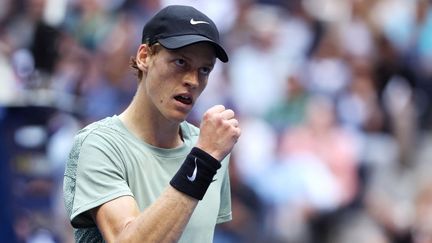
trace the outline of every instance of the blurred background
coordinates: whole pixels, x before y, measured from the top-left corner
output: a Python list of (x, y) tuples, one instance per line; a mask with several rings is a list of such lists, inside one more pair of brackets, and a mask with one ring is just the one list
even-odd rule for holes
[(232, 190), (233, 221), (217, 227), (214, 243), (252, 242), (311, 243), (373, 243), (432, 242), (432, 138), (431, 134), (432, 64), (432, 0), (186, 0), (180, 1), (158, 0), (0, 0), (0, 242), (73, 242), (72, 229), (65, 214), (62, 196), (62, 184), (64, 167), (74, 134), (82, 127), (101, 118), (120, 113), (130, 101), (135, 91), (137, 78), (129, 67), (129, 58), (136, 54), (144, 22), (163, 6), (170, 4), (185, 4), (195, 6), (216, 21), (231, 59), (228, 64), (218, 63), (205, 90), (188, 120), (197, 125), (204, 111), (215, 104), (222, 104), (235, 110), (240, 120), (242, 135), (233, 152), (230, 167)]

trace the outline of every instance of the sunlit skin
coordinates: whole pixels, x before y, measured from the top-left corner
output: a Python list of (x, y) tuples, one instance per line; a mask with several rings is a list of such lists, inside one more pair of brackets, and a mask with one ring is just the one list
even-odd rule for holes
[[(119, 117), (124, 124), (133, 134), (147, 143), (160, 148), (174, 148), (180, 146), (183, 142), (180, 131), (180, 123), (185, 120), (197, 99), (207, 85), (208, 77), (215, 64), (215, 52), (210, 43), (198, 43), (173, 51), (162, 48), (152, 55), (148, 46), (144, 44), (139, 47), (136, 58), (138, 68), (144, 73), (139, 82), (136, 95), (129, 106)], [(168, 185), (166, 189), (148, 208), (141, 212), (134, 198), (129, 196), (123, 196), (110, 201), (92, 210), (92, 216), (104, 238), (108, 242), (177, 242), (181, 236), (199, 201), (179, 191)], [(231, 151), (241, 132), (233, 111), (221, 105), (215, 105), (204, 113), (200, 126), (200, 133), (196, 146), (209, 154), (219, 161), (223, 160)]]
[[(148, 46), (144, 44), (140, 46), (137, 55), (137, 63), (138, 67), (143, 73), (143, 77), (140, 83), (135, 97), (131, 104), (126, 111), (122, 113), (120, 117), (127, 127), (145, 141), (155, 146), (166, 148), (172, 148), (180, 145), (182, 141), (179, 132), (179, 123), (185, 120), (199, 96), (207, 85), (208, 78), (215, 63), (215, 55), (213, 47), (207, 43), (199, 43), (175, 50), (169, 50), (162, 48), (154, 55), (150, 55)], [(174, 98), (179, 95), (188, 96), (192, 100), (191, 104), (183, 104)], [(172, 135), (178, 137), (173, 139)]]
[[(152, 67), (148, 69), (147, 76), (143, 84), (147, 92), (146, 94), (165, 119), (178, 124), (184, 120), (198, 97), (206, 87), (209, 75), (215, 63), (215, 54), (213, 49), (208, 43), (200, 43), (174, 51), (170, 51), (163, 48), (148, 65)], [(174, 99), (175, 96), (184, 94), (192, 97), (192, 104), (186, 105)]]

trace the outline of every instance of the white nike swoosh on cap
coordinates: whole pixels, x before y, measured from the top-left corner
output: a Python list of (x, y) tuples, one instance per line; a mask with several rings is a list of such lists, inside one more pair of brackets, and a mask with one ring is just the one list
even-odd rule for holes
[(192, 182), (195, 181), (197, 174), (197, 169), (196, 156), (194, 162), (195, 162), (195, 166), (194, 170), (192, 174), (192, 176), (187, 176), (187, 179)]
[(192, 18), (190, 21), (190, 22), (192, 25), (203, 24), (210, 24), (208, 22), (204, 21), (197, 21)]

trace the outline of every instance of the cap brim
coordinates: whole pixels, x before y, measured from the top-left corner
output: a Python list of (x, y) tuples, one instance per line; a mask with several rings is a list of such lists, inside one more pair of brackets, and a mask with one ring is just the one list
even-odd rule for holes
[(225, 63), (228, 62), (228, 56), (224, 49), (217, 43), (213, 41), (206, 37), (199, 35), (183, 35), (181, 36), (175, 36), (162, 39), (159, 39), (158, 42), (164, 47), (168, 49), (176, 49), (200, 42), (208, 42), (210, 43), (215, 47), (216, 57)]

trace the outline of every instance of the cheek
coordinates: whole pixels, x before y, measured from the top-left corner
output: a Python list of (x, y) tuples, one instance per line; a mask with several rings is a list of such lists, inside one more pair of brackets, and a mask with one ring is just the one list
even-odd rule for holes
[(148, 77), (146, 85), (146, 91), (148, 96), (151, 97), (152, 101), (155, 103), (160, 103), (163, 99), (161, 91), (163, 90), (162, 84), (160, 83), (162, 83), (158, 76), (155, 77), (151, 72), (146, 76)]
[(165, 86), (161, 80), (158, 80), (149, 85), (148, 90), (148, 95), (153, 98), (152, 99), (154, 103), (157, 103), (161, 104), (165, 102), (167, 98), (166, 99), (167, 91), (168, 87)]
[(169, 84), (173, 83), (168, 79), (170, 78), (163, 75), (157, 74), (156, 73), (156, 77), (152, 77), (151, 81), (148, 86), (147, 89), (148, 94), (151, 98), (155, 104), (163, 104), (167, 102), (172, 94), (172, 91), (173, 87)]

